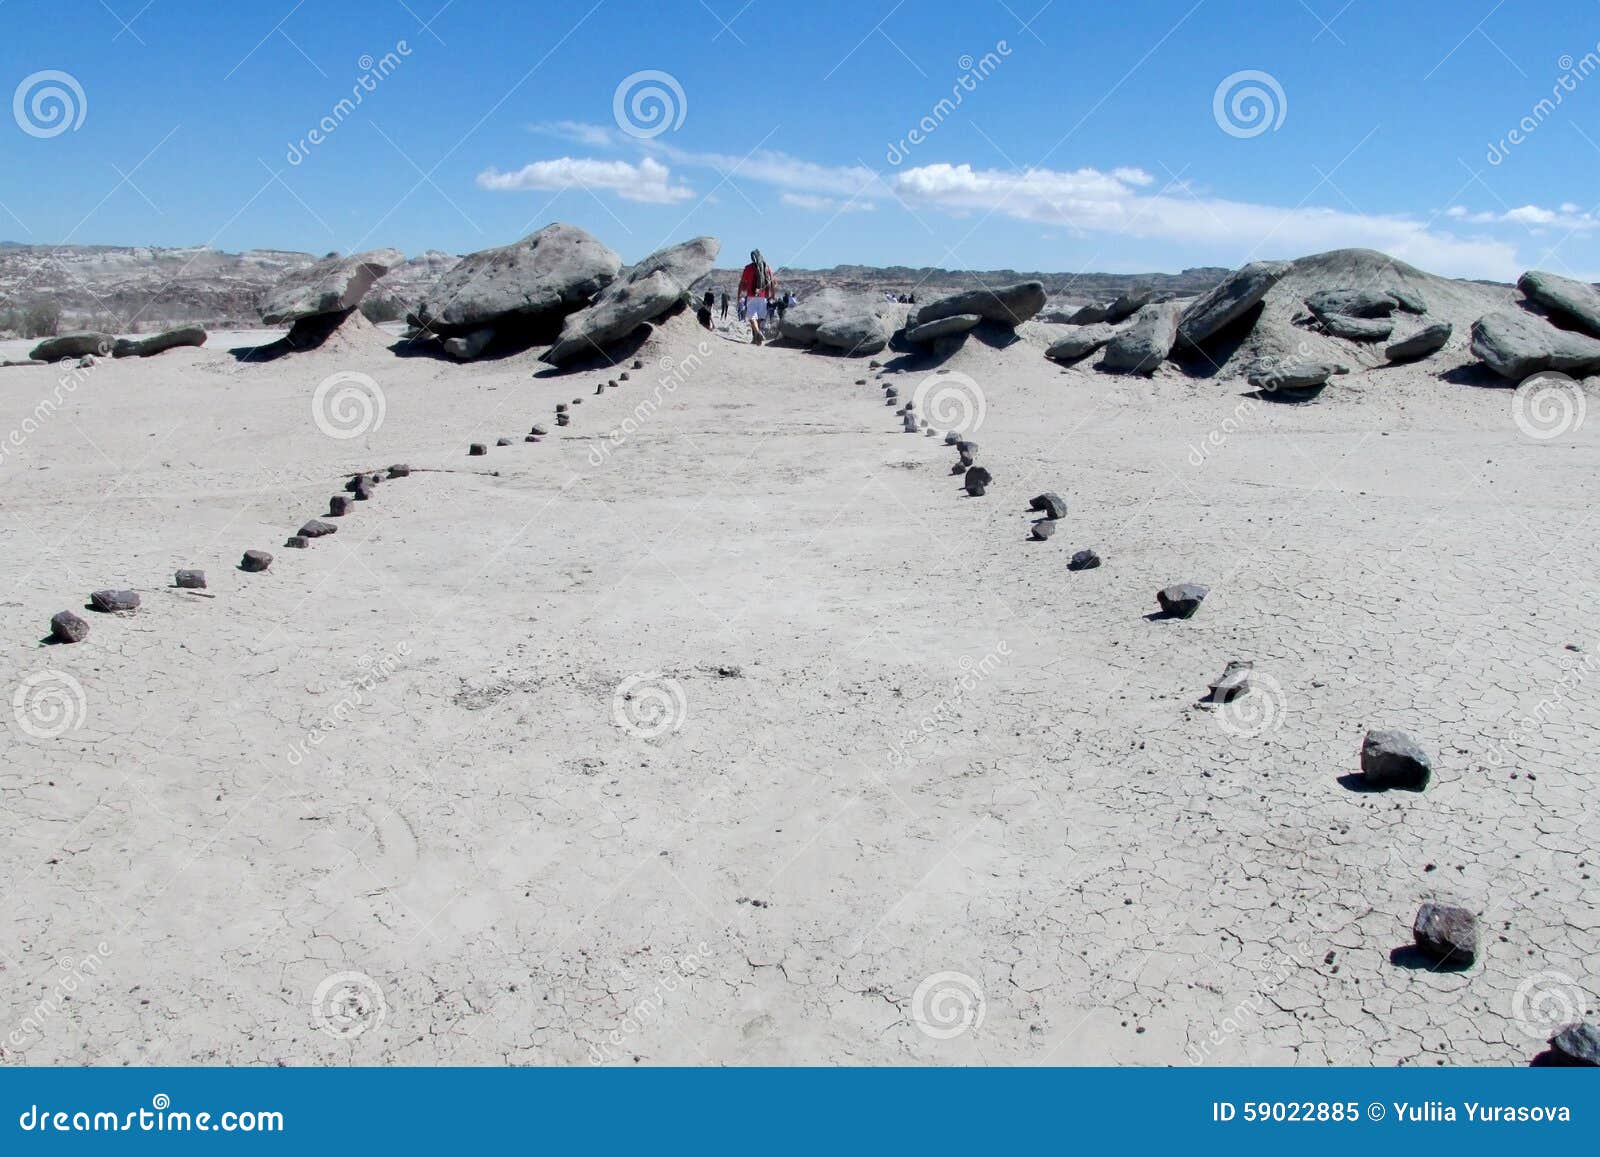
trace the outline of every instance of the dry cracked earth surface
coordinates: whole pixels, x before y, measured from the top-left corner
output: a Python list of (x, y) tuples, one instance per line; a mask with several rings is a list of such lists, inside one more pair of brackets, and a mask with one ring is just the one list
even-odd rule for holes
[[(594, 393), (617, 370), (549, 374), (529, 354), (467, 366), (391, 355), (382, 344), (248, 364), (227, 354), (238, 339), (92, 367), (0, 462), (0, 702), (3, 1056), (8, 1063), (389, 1064), (1526, 1064), (1558, 1021), (1592, 1012), (1600, 986), (1595, 770), (1600, 643), (1592, 630), (1600, 421), (1532, 439), (1513, 422), (1511, 391), (1439, 378), (1466, 356), (1339, 377), (1314, 404), (1279, 406), (1166, 366), (1151, 380), (1053, 366), (1032, 334), (1003, 350), (972, 342), (942, 368), (983, 405), (978, 458), (996, 478), (985, 498), (966, 497), (942, 438), (904, 434), (880, 387), (913, 396), (930, 367), (884, 355), (885, 367), (706, 335), (679, 318), (652, 336), (626, 382)], [(1481, 960), (1460, 973), (1415, 965), (1403, 951), (1418, 903), (1456, 898), (1481, 916)], [(1435, 781), (1423, 794), (1355, 791), (1359, 742), (1369, 726), (1406, 729), (1434, 756)], [(368, 374), (384, 404), (353, 438), (324, 433), (314, 392), (331, 374)], [(306, 551), (281, 546), (356, 471), (409, 462)], [(66, 367), (0, 370), (5, 429), (21, 429)], [(1255, 662), (1255, 689), (1220, 710), (1197, 705), (1230, 658)], [(1212, 588), (1193, 620), (1154, 620), (1156, 589), (1190, 579)], [(1071, 507), (1050, 541), (1029, 542), (1028, 498), (1050, 489)], [(132, 587), (144, 605), (128, 616), (81, 610), (92, 589)], [(43, 646), (50, 615), (69, 608), (91, 622), (85, 643)], [(178, 567), (207, 570), (205, 596), (170, 586)], [(265, 574), (236, 569), (246, 547), (277, 556)], [(1069, 573), (1067, 558), (1087, 546), (1105, 565)]]

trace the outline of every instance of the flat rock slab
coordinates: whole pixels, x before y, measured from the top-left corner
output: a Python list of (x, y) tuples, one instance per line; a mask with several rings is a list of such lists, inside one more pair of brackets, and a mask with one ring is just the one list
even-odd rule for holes
[(287, 274), (262, 298), (258, 308), (262, 321), (269, 325), (290, 324), (310, 317), (347, 311), (357, 307), (373, 284), (392, 268), (405, 262), (404, 254), (392, 249), (378, 249), (347, 256), (334, 255)]
[(1586, 374), (1600, 370), (1600, 340), (1578, 333), (1559, 329), (1540, 317), (1522, 310), (1504, 310), (1488, 314), (1473, 323), (1471, 349), (1474, 355), (1503, 377), (1519, 382), (1540, 371)]
[(1331, 314), (1362, 318), (1388, 317), (1398, 308), (1399, 302), (1394, 296), (1386, 292), (1369, 289), (1322, 289), (1304, 298), (1304, 304), (1319, 319)]
[(1460, 906), (1436, 901), (1427, 901), (1421, 905), (1414, 919), (1413, 932), (1415, 945), (1425, 956), (1443, 966), (1461, 968), (1472, 964), (1476, 960), (1479, 943), (1478, 920), (1472, 912)]
[(1349, 373), (1348, 367), (1339, 363), (1291, 360), (1264, 363), (1253, 367), (1247, 377), (1248, 384), (1257, 389), (1268, 392), (1281, 391), (1292, 394), (1304, 394), (1324, 387), (1331, 376)]
[(1420, 360), (1429, 356), (1443, 348), (1452, 336), (1453, 326), (1448, 322), (1437, 322), (1425, 326), (1404, 338), (1389, 345), (1384, 352), (1388, 362), (1399, 363)]
[(1148, 306), (1137, 315), (1131, 325), (1119, 333), (1106, 345), (1104, 356), (1099, 364), (1102, 369), (1125, 373), (1152, 374), (1171, 353), (1178, 333), (1179, 308), (1169, 303)]
[(116, 344), (116, 339), (113, 335), (96, 331), (76, 331), (44, 339), (30, 351), (29, 357), (36, 360), (51, 362), (65, 358), (78, 358), (88, 355), (104, 356), (112, 352)]
[(936, 300), (920, 307), (908, 318), (908, 328), (922, 326), (930, 322), (959, 315), (975, 315), (1011, 329), (1032, 318), (1046, 305), (1047, 296), (1043, 283), (1039, 281), (1025, 281), (999, 287), (986, 287), (962, 292)]
[(1266, 293), (1290, 270), (1290, 263), (1264, 261), (1247, 264), (1190, 305), (1183, 313), (1178, 325), (1177, 344), (1187, 348), (1198, 348), (1215, 335), (1244, 316), (1264, 299)]
[(1209, 588), (1199, 583), (1183, 583), (1173, 585), (1158, 591), (1156, 597), (1162, 612), (1172, 617), (1189, 618), (1195, 613), (1209, 593)]
[(1582, 328), (1591, 336), (1600, 337), (1600, 291), (1590, 284), (1543, 271), (1534, 270), (1524, 273), (1516, 284), (1528, 299)]
[(916, 344), (926, 344), (943, 337), (958, 335), (969, 331), (985, 320), (979, 313), (957, 314), (939, 318), (913, 326), (907, 326), (904, 335), (906, 341)]
[(90, 632), (89, 624), (81, 617), (71, 611), (64, 610), (55, 614), (51, 620), (50, 638), (60, 643), (72, 644), (80, 642), (87, 638)]
[(704, 236), (654, 252), (599, 292), (592, 304), (566, 317), (558, 340), (540, 359), (556, 366), (586, 355), (597, 354), (642, 326), (680, 307), (687, 301), (693, 284), (710, 273), (721, 248), (715, 237)]
[(208, 337), (206, 329), (199, 326), (187, 326), (169, 330), (141, 339), (118, 339), (111, 352), (115, 358), (153, 356), (174, 348), (203, 346)]
[(1393, 788), (1415, 791), (1423, 791), (1430, 781), (1432, 772), (1431, 760), (1406, 733), (1394, 730), (1370, 730), (1365, 735), (1360, 754), (1360, 765), (1365, 785), (1371, 789), (1384, 790)]
[(1122, 331), (1110, 325), (1094, 325), (1084, 327), (1059, 339), (1047, 348), (1045, 356), (1054, 361), (1068, 363), (1076, 361), (1103, 347), (1114, 339)]
[(105, 589), (92, 592), (90, 599), (91, 604), (95, 610), (106, 613), (134, 611), (140, 606), (140, 596), (132, 590), (123, 590)]
[(1394, 321), (1390, 318), (1365, 318), (1336, 313), (1318, 315), (1318, 320), (1329, 335), (1356, 342), (1368, 342), (1387, 341), (1394, 330)]

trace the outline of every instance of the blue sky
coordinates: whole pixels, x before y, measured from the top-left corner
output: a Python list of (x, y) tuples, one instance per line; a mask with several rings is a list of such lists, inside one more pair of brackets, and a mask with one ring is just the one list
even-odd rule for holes
[(1, 0), (0, 76), (14, 115), (0, 122), (0, 238), (20, 241), (331, 249), (471, 250), (507, 242), (555, 219), (586, 227), (632, 261), (661, 244), (711, 232), (734, 258), (758, 244), (776, 265), (892, 264), (1059, 270), (1168, 270), (1368, 244), (1445, 274), (1508, 278), (1529, 265), (1600, 278), (1600, 2), (1552, 0), (1537, 7), (1491, 1), (1261, 0), (1094, 3), (1034, 0), (881, 0), (493, 3), (483, 0), (278, 0), (241, 4), (148, 0)]

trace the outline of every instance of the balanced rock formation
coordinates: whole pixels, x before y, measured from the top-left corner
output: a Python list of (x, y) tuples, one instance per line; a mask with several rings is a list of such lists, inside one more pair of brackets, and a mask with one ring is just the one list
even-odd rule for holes
[(1494, 312), (1479, 319), (1472, 327), (1471, 351), (1500, 376), (1519, 381), (1541, 371), (1586, 374), (1600, 370), (1600, 340), (1557, 328), (1544, 319), (1526, 311), (1513, 309)]
[(373, 284), (390, 269), (404, 262), (404, 255), (394, 249), (378, 249), (348, 256), (334, 254), (311, 265), (288, 273), (263, 297), (258, 307), (262, 321), (267, 325), (292, 324), (320, 315), (345, 314), (357, 307)]
[(582, 355), (602, 352), (605, 347), (623, 338), (641, 326), (681, 307), (694, 283), (709, 274), (720, 251), (720, 241), (707, 235), (679, 245), (656, 251), (604, 288), (590, 305), (566, 317), (558, 342), (541, 357), (547, 363), (560, 365)]
[(554, 336), (566, 317), (582, 308), (615, 279), (622, 264), (619, 256), (584, 230), (556, 222), (512, 244), (469, 254), (442, 276), (408, 319), (418, 329), (446, 338), (486, 329), (528, 340)]
[(891, 331), (882, 311), (882, 302), (870, 295), (848, 293), (832, 288), (825, 288), (786, 312), (779, 326), (782, 337), (801, 345), (819, 344), (840, 350), (849, 356), (866, 356), (880, 352), (888, 345)]
[(1268, 292), (1290, 268), (1289, 263), (1262, 261), (1244, 266), (1190, 305), (1183, 313), (1178, 325), (1177, 342), (1185, 348), (1199, 348), (1231, 324), (1239, 320), (1262, 301)]
[(115, 358), (152, 356), (174, 348), (189, 346), (196, 347), (203, 346), (208, 336), (206, 330), (199, 326), (186, 326), (169, 330), (141, 339), (117, 339), (111, 352)]
[(1543, 271), (1525, 272), (1516, 284), (1528, 299), (1593, 336), (1600, 337), (1600, 291), (1592, 285)]
[(1147, 306), (1139, 312), (1130, 326), (1116, 335), (1106, 346), (1099, 368), (1118, 372), (1152, 374), (1171, 353), (1178, 333), (1180, 308), (1174, 304), (1164, 303)]
[(908, 328), (956, 315), (976, 314), (988, 321), (1013, 329), (1018, 325), (1033, 318), (1046, 305), (1047, 297), (1042, 281), (1028, 281), (995, 288), (983, 288), (962, 292), (936, 300), (920, 307), (908, 319)]

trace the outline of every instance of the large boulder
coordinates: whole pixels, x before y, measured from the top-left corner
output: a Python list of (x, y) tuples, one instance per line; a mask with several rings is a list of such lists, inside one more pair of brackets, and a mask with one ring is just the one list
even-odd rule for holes
[(175, 348), (190, 346), (196, 347), (203, 346), (208, 336), (206, 330), (199, 326), (186, 326), (162, 332), (143, 339), (118, 339), (113, 348), (113, 357), (120, 358), (133, 356), (148, 357)]
[(469, 254), (438, 279), (410, 318), (415, 326), (446, 337), (489, 327), (514, 329), (538, 336), (545, 331), (553, 335), (567, 316), (585, 306), (618, 276), (622, 263), (617, 254), (582, 229), (556, 222), (510, 245)]
[(114, 335), (93, 331), (76, 331), (43, 340), (30, 351), (29, 357), (39, 361), (50, 362), (65, 358), (77, 358), (90, 355), (106, 356), (114, 349), (116, 341)]
[(1404, 338), (1389, 345), (1384, 352), (1388, 362), (1403, 362), (1420, 360), (1442, 349), (1452, 335), (1453, 328), (1450, 322), (1437, 322), (1423, 327)]
[(1270, 289), (1292, 268), (1289, 262), (1252, 262), (1234, 273), (1188, 307), (1179, 321), (1177, 343), (1187, 348), (1197, 348), (1258, 305)]
[(1111, 340), (1099, 365), (1103, 369), (1119, 372), (1152, 374), (1171, 353), (1178, 331), (1179, 307), (1168, 303), (1147, 306), (1136, 315), (1133, 323)]
[(375, 282), (387, 272), (404, 261), (404, 255), (393, 249), (378, 249), (348, 256), (332, 255), (304, 268), (285, 274), (261, 300), (259, 310), (262, 321), (269, 325), (290, 324), (309, 317), (343, 312), (355, 308)]
[(1516, 284), (1528, 299), (1581, 327), (1591, 335), (1600, 336), (1600, 292), (1592, 285), (1543, 271), (1525, 272)]
[(679, 245), (657, 251), (630, 269), (600, 292), (591, 305), (567, 316), (556, 344), (541, 359), (557, 366), (587, 353), (594, 353), (623, 338), (642, 325), (680, 306), (694, 283), (711, 272), (721, 245), (715, 238), (703, 236)]
[(1153, 296), (1152, 290), (1144, 289), (1121, 294), (1109, 305), (1105, 307), (1105, 322), (1112, 324), (1116, 324), (1132, 317), (1150, 303)]
[(892, 331), (881, 311), (882, 302), (870, 295), (848, 293), (829, 287), (820, 291), (786, 311), (780, 325), (781, 337), (803, 345), (822, 344), (856, 356), (878, 353), (887, 346)]
[(1487, 314), (1473, 324), (1471, 352), (1502, 376), (1518, 382), (1540, 371), (1586, 374), (1600, 370), (1600, 340), (1557, 328), (1542, 318), (1522, 310), (1512, 309)]
[(908, 320), (908, 326), (919, 326), (939, 319), (957, 315), (976, 314), (989, 321), (1011, 328), (1031, 319), (1045, 307), (1047, 296), (1042, 281), (1028, 281), (996, 288), (984, 288), (962, 292), (929, 303), (916, 310)]

